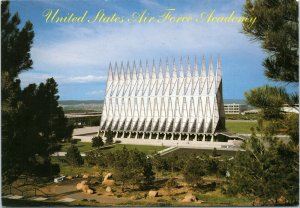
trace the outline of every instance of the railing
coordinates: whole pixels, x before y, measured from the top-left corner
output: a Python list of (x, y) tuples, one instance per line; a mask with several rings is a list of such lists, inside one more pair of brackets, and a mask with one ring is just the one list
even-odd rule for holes
[(41, 190), (37, 188), (34, 188), (35, 192), (35, 196), (37, 196), (36, 192), (37, 194), (37, 191), (41, 192), (44, 196), (48, 197), (50, 196)]
[[(38, 196), (37, 192), (39, 192), (44, 196), (49, 197), (49, 195), (44, 192), (40, 189), (36, 187), (33, 188), (33, 191), (32, 189), (30, 190), (22, 190), (19, 188), (12, 185), (8, 185), (8, 186), (2, 188), (2, 190), (4, 193), (6, 189), (8, 192), (8, 194), (12, 194), (12, 193), (17, 191), (18, 192), (22, 195), (20, 196), (26, 197), (24, 196), (28, 197), (33, 196)], [(34, 191), (34, 195), (30, 195), (30, 194), (28, 195), (26, 194), (31, 192)]]
[(8, 189), (9, 194), (12, 194), (12, 189), (13, 189), (21, 193), (22, 196), (24, 196), (24, 192), (26, 192), (14, 186), (10, 185), (9, 185), (5, 187), (4, 186), (2, 190), (4, 193), (5, 189)]

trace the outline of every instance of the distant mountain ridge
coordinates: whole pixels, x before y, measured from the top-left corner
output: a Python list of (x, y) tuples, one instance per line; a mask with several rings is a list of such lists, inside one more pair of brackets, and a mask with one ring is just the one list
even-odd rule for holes
[(102, 100), (60, 100), (62, 101), (58, 101), (60, 105), (72, 105), (87, 104), (102, 104), (105, 102)]
[(240, 104), (246, 104), (246, 101), (242, 99), (224, 99), (224, 103), (227, 104), (233, 104), (231, 103)]

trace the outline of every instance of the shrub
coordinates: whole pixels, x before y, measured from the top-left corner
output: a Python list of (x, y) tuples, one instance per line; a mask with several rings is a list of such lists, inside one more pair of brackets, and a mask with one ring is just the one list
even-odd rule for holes
[(101, 137), (99, 136), (95, 136), (97, 137), (93, 137), (92, 140), (92, 147), (97, 147), (98, 148), (104, 145), (104, 143)]
[(76, 146), (72, 145), (71, 146), (67, 151), (67, 153), (65, 157), (65, 158), (68, 164), (72, 165), (73, 166), (80, 166), (84, 164), (83, 158), (81, 157), (80, 152)]

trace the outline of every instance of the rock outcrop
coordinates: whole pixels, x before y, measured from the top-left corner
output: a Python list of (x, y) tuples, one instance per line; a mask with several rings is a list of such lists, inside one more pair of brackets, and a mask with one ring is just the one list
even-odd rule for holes
[(184, 198), (182, 201), (183, 202), (196, 202), (197, 200), (196, 196), (195, 196), (190, 193), (188, 193)]
[(151, 197), (158, 197), (158, 191), (149, 191), (148, 196)]
[(107, 173), (109, 174), (106, 174), (103, 180), (102, 185), (109, 186), (113, 186), (115, 184), (115, 180), (113, 180), (111, 179), (112, 175), (112, 173)]
[(85, 193), (89, 194), (93, 194), (95, 192), (91, 189), (90, 188), (87, 184), (87, 181), (82, 181), (76, 185), (76, 189), (79, 190), (81, 190)]

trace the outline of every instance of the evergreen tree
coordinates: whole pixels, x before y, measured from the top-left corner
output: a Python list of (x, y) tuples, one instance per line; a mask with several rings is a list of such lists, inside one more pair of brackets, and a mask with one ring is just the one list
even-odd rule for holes
[(69, 165), (70, 164), (72, 166), (79, 166), (83, 165), (84, 162), (79, 150), (78, 149), (75, 145), (71, 145), (71, 147), (67, 150), (67, 154), (66, 154), (65, 158)]
[(249, 22), (243, 22), (243, 32), (251, 37), (252, 39), (260, 41), (263, 49), (268, 52), (269, 55), (263, 63), (265, 70), (265, 75), (269, 78), (276, 81), (293, 82), (299, 82), (299, 73), (298, 68), (299, 64), (298, 57), (298, 35), (299, 31), (298, 26), (298, 2), (295, 0), (247, 0), (244, 6), (244, 16), (251, 18), (257, 18), (253, 25)]
[(53, 78), (47, 80), (45, 84), (43, 82), (38, 86), (34, 84), (29, 85), (22, 90), (18, 76), (21, 72), (31, 69), (33, 63), (31, 59), (30, 52), (34, 37), (33, 26), (30, 21), (27, 21), (22, 29), (19, 29), (20, 21), (18, 13), (11, 17), (8, 6), (9, 6), (9, 1), (3, 1), (1, 4), (1, 89), (2, 98), (1, 100), (2, 108), (2, 174), (4, 183), (10, 183), (14, 180), (21, 174), (41, 173), (45, 171), (39, 170), (40, 168), (51, 169), (50, 154), (59, 149), (58, 143), (63, 139), (71, 136), (72, 132), (72, 126), (67, 126), (67, 120), (64, 115), (62, 108), (58, 106), (57, 85)]
[(108, 130), (105, 135), (106, 137), (106, 144), (112, 144), (113, 142), (113, 132), (110, 130)]
[(183, 174), (186, 182), (194, 186), (202, 183), (203, 181), (202, 177), (205, 175), (205, 168), (202, 163), (202, 161), (195, 157), (197, 156), (193, 155), (186, 161), (185, 169), (184, 167)]
[(104, 143), (101, 137), (99, 136), (95, 136), (97, 137), (93, 137), (92, 140), (92, 147), (94, 147), (98, 148), (104, 145)]
[(144, 177), (144, 180), (147, 186), (147, 184), (152, 184), (155, 178), (155, 173), (153, 171), (152, 165), (149, 159), (146, 159), (146, 160), (143, 165), (144, 165), (144, 169), (143, 173)]
[(219, 156), (219, 155), (216, 148), (214, 148), (212, 152), (212, 156), (215, 157)]
[[(298, 101), (298, 94), (288, 94), (284, 88), (278, 87), (263, 86), (253, 89), (245, 94), (249, 104), (261, 108), (262, 110), (259, 116), (257, 129), (262, 136), (257, 136), (254, 132), (251, 138), (244, 143), (245, 152), (238, 154), (230, 171), (231, 175), (228, 186), (229, 193), (239, 193), (254, 198), (260, 198), (263, 203), (272, 203), (276, 204), (278, 198), (282, 196), (288, 199), (287, 203), (294, 204), (298, 204), (299, 199), (298, 195), (299, 187), (299, 161), (298, 140), (299, 132), (298, 115), (288, 114), (280, 111), (284, 104), (294, 108)], [(243, 23), (243, 31), (252, 38), (261, 42), (262, 47), (269, 55), (263, 64), (265, 71), (265, 75), (269, 78), (276, 81), (291, 82), (298, 83), (299, 79), (298, 64), (298, 3), (294, 0), (285, 1), (281, 0), (277, 1), (269, 0), (247, 0), (244, 6), (244, 16), (257, 18), (252, 27), (249, 23)], [(280, 132), (290, 135), (290, 140), (286, 145), (273, 136)]]
[(19, 118), (21, 110), (21, 104), (20, 99), (21, 95), (20, 80), (16, 79), (17, 75), (22, 71), (30, 69), (32, 66), (32, 61), (30, 57), (30, 50), (32, 45), (34, 34), (31, 22), (27, 21), (24, 27), (20, 30), (18, 27), (20, 23), (19, 15), (17, 13), (11, 17), (8, 7), (9, 7), (9, 2), (4, 0), (1, 4), (1, 91), (2, 117), (1, 121), (2, 125), (2, 173), (4, 182), (10, 182), (28, 166), (28, 158), (25, 149), (28, 145), (28, 138), (21, 138), (24, 136), (21, 130), (23, 128)]
[(131, 184), (132, 186), (139, 185), (143, 185), (140, 183), (144, 182), (145, 185), (150, 185), (153, 181), (154, 177), (154, 173), (152, 170), (152, 166), (150, 162), (148, 160), (145, 154), (136, 150), (131, 150), (129, 151), (124, 147), (122, 151), (117, 151), (114, 155), (114, 161), (113, 165), (115, 172), (115, 176), (117, 180), (121, 181), (123, 186), (127, 184)]
[(298, 159), (298, 153), (293, 149), (293, 145), (280, 143), (271, 137), (266, 135), (260, 138), (253, 134), (251, 138), (244, 143), (244, 147), (246, 151), (240, 152), (236, 155), (233, 165), (230, 169), (230, 175), (227, 188), (227, 193), (232, 194), (242, 194), (254, 200), (258, 198), (263, 205), (270, 204), (275, 205), (280, 197), (284, 197), (289, 204), (297, 204), (299, 200), (298, 192), (299, 190), (299, 186), (298, 163), (296, 162)]

